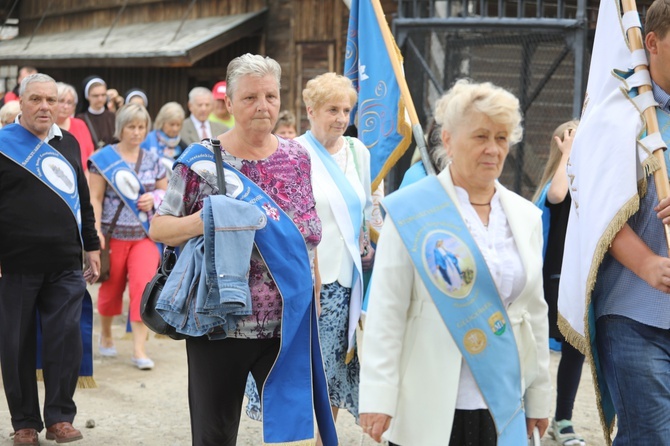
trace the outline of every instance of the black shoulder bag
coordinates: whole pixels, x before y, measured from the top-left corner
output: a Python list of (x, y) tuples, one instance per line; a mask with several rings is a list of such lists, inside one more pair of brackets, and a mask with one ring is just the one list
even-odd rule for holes
[[(177, 332), (175, 328), (167, 323), (156, 310), (156, 304), (169, 275), (176, 264), (177, 258), (174, 247), (166, 246), (159, 266), (156, 274), (153, 278), (146, 286), (143, 293), (140, 306), (140, 312), (142, 320), (147, 327), (158, 334), (165, 335), (176, 340), (180, 340), (188, 338), (188, 336)], [(219, 190), (219, 194), (225, 194), (226, 189), (222, 157), (220, 150), (220, 141), (215, 139), (210, 139), (216, 160), (217, 178), (217, 185)]]

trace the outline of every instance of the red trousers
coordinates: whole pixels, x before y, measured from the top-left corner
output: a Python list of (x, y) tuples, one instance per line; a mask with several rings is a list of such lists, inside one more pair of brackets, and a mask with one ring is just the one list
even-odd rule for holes
[(142, 294), (146, 285), (153, 277), (156, 272), (159, 263), (160, 257), (156, 244), (148, 238), (140, 240), (129, 241), (110, 238), (110, 278), (101, 284), (98, 296), (98, 311), (101, 316), (114, 316), (122, 313), (123, 296), (127, 283), (129, 287), (130, 307), (130, 321), (140, 323), (141, 319), (139, 308)]

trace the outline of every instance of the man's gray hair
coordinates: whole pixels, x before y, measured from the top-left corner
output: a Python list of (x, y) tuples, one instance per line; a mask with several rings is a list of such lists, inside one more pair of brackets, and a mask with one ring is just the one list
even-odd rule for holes
[(50, 82), (57, 83), (52, 77), (47, 75), (43, 73), (34, 73), (24, 78), (21, 83), (19, 91), (19, 96), (23, 96), (28, 85), (34, 82), (41, 83)]
[(211, 98), (213, 103), (213, 96), (211, 90), (208, 89), (204, 87), (194, 87), (194, 88), (190, 90), (188, 97), (189, 97), (189, 103), (193, 103), (197, 97), (208, 95)]
[(238, 80), (242, 77), (248, 75), (259, 77), (270, 75), (274, 77), (277, 83), (278, 88), (281, 88), (280, 82), (281, 80), (281, 67), (277, 61), (269, 57), (247, 53), (232, 60), (227, 67), (227, 76), (226, 74), (227, 89), (226, 93), (228, 97), (233, 97), (236, 89)]

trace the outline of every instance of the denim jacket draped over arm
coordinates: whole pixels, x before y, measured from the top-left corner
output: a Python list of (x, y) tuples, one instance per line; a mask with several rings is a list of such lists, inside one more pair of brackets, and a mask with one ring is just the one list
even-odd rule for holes
[(204, 199), (201, 215), (204, 226), (204, 235), (188, 240), (164, 287), (156, 306), (160, 315), (179, 332), (191, 336), (209, 335), (211, 339), (225, 338), (229, 330), (234, 329), (239, 317), (251, 314), (252, 308), (250, 289), (248, 284), (251, 254), (254, 244), (255, 233), (266, 225), (267, 217), (259, 208), (246, 202), (220, 195), (214, 195)]

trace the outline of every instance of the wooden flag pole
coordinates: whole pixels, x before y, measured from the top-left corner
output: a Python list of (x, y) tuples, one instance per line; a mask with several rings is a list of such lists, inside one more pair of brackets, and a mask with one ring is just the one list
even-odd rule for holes
[[(670, 185), (665, 160), (663, 148), (657, 148), (653, 153), (661, 167), (654, 172), (654, 179), (657, 191), (659, 201), (670, 196)], [(631, 51), (644, 49), (644, 44), (641, 29), (637, 27), (633, 27), (627, 30), (627, 35), (630, 45)], [(646, 123), (648, 135), (659, 132), (659, 127), (655, 108), (649, 106), (643, 113)], [(637, 14), (637, 9), (635, 0), (622, 0), (622, 6), (624, 13), (634, 10)], [(670, 252), (670, 226), (664, 224), (667, 244)], [(643, 85), (638, 88), (639, 93), (642, 94), (652, 90), (651, 86), (647, 85)], [(647, 65), (639, 65), (634, 68), (635, 72), (649, 69)]]

